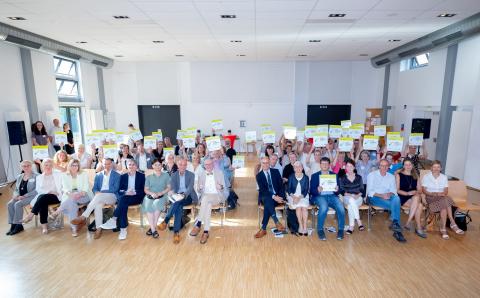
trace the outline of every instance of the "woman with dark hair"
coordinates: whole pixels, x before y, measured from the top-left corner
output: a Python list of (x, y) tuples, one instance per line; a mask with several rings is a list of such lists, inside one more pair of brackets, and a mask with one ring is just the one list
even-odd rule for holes
[(75, 152), (74, 143), (74, 139), (72, 131), (71, 131), (69, 123), (64, 123), (63, 126), (63, 131), (66, 133), (67, 137), (67, 144), (65, 144), (64, 148), (68, 155), (74, 154)]
[(32, 125), (32, 142), (33, 146), (41, 146), (48, 145), (49, 141), (49, 137), (46, 131), (46, 129), (42, 121), (38, 121), (33, 124)]
[(163, 141), (157, 141), (157, 146), (152, 152), (155, 158), (159, 160), (161, 161), (159, 162), (163, 162), (164, 158), (163, 153), (164, 153), (163, 148), (164, 148), (164, 144)]
[(420, 193), (420, 186), (418, 183), (418, 176), (417, 172), (414, 168), (413, 161), (408, 158), (406, 158), (403, 163), (403, 167), (395, 174), (397, 188), (397, 192), (399, 196), (401, 201), (401, 205), (407, 204), (410, 207), (408, 219), (404, 227), (407, 231), (411, 229), (410, 224), (414, 217), (417, 225), (417, 229), (415, 229), (415, 233), (422, 238), (426, 238), (427, 236), (425, 232), (422, 228), (421, 222), (421, 218), (423, 207), (421, 202)]
[(119, 153), (119, 155), (117, 159), (117, 171), (126, 171), (127, 169), (127, 162), (129, 159), (133, 159), (133, 157), (130, 153), (130, 146), (126, 144), (124, 144)]
[(349, 227), (346, 233), (348, 234), (352, 234), (354, 230), (356, 220), (358, 224), (359, 231), (363, 231), (365, 229), (360, 219), (359, 207), (362, 205), (365, 194), (365, 190), (363, 181), (362, 176), (356, 173), (355, 166), (355, 161), (348, 158), (345, 164), (345, 175), (339, 178), (339, 191), (343, 196), (343, 202), (348, 210), (349, 223)]

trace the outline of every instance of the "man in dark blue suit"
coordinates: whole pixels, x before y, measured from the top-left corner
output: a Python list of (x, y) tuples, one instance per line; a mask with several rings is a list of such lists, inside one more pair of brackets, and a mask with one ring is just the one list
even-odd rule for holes
[(114, 216), (101, 226), (104, 229), (113, 229), (117, 228), (117, 217), (118, 219), (120, 231), (119, 236), (119, 240), (125, 240), (127, 236), (128, 216), (128, 207), (134, 205), (142, 204), (145, 194), (144, 190), (145, 180), (145, 175), (142, 173), (137, 171), (137, 166), (134, 160), (130, 159), (127, 163), (128, 172), (120, 176), (119, 196), (117, 206), (114, 212)]
[(275, 223), (276, 227), (279, 231), (284, 231), (285, 227), (280, 223), (276, 216), (275, 207), (279, 204), (283, 203), (285, 199), (285, 192), (281, 175), (278, 170), (271, 168), (268, 156), (261, 159), (261, 169), (256, 176), (256, 180), (259, 188), (259, 204), (264, 204), (264, 211), (262, 224), (262, 228), (255, 234), (255, 238), (262, 238), (267, 234), (266, 230), (270, 216)]

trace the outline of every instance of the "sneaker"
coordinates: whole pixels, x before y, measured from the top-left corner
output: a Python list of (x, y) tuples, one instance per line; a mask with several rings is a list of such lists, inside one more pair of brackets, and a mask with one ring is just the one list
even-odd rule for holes
[(425, 238), (423, 239), (427, 238), (427, 235), (425, 231), (420, 229), (415, 229), (415, 234), (422, 238)]
[(326, 233), (322, 230), (324, 229), (318, 231), (318, 236), (320, 240), (325, 241), (327, 240), (325, 234)]
[(111, 230), (116, 228), (117, 226), (116, 222), (116, 218), (110, 218), (108, 221), (101, 225), (101, 227), (102, 229)]
[(125, 228), (126, 229), (121, 229), (118, 237), (119, 240), (125, 240), (127, 237), (127, 229)]
[(147, 236), (152, 236), (153, 232), (152, 234), (152, 231), (150, 227), (146, 233)]
[(400, 232), (395, 231), (393, 234), (393, 236), (398, 242), (405, 243), (407, 241), (404, 237), (402, 233)]
[(78, 234), (76, 226), (71, 226), (71, 233), (72, 237), (78, 237)]
[(344, 238), (344, 230), (339, 230), (337, 234), (337, 240), (343, 240)]

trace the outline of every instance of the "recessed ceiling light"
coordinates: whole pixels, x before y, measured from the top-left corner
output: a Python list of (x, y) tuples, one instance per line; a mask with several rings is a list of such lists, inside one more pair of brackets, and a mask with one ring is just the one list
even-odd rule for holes
[(164, 41), (160, 40), (155, 40), (151, 42), (155, 43), (164, 43)]
[(388, 40), (388, 42), (399, 42), (402, 40), (398, 39), (392, 39)]
[(453, 17), (457, 14), (449, 13), (443, 13), (437, 16), (438, 17)]
[(310, 43), (316, 43), (321, 42), (321, 40), (309, 40)]
[(308, 55), (306, 54), (298, 54), (298, 57), (305, 57)]
[(329, 14), (330, 19), (331, 18), (334, 18), (345, 17), (346, 15), (347, 14), (337, 13), (335, 14)]
[(231, 43), (240, 43), (243, 41), (239, 40), (230, 40)]
[(26, 18), (20, 17), (8, 17), (8, 19), (13, 20), (26, 20)]
[(120, 58), (125, 57), (122, 55), (116, 55), (113, 57)]
[(182, 54), (177, 54), (174, 56), (179, 57), (184, 57), (184, 55)]
[(236, 15), (220, 15), (221, 18), (226, 19), (231, 19), (236, 18)]
[(88, 42), (84, 41), (78, 41), (75, 43), (80, 44), (85, 44)]
[(360, 55), (358, 56), (365, 57), (370, 56), (367, 54), (358, 54)]
[(243, 54), (238, 54), (235, 56), (240, 57), (244, 57), (247, 55)]
[(118, 19), (129, 19), (129, 16), (123, 15), (115, 15), (117, 16), (113, 16), (113, 18)]

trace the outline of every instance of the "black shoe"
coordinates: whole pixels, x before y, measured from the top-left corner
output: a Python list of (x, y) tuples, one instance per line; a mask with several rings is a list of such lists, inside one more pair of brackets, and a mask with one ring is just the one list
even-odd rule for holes
[(344, 238), (344, 230), (339, 230), (337, 234), (337, 240), (343, 240)]
[(398, 222), (397, 221), (393, 221), (389, 227), (389, 229), (394, 231), (395, 232), (400, 232), (400, 233), (402, 232), (402, 228)]
[(324, 230), (322, 230), (324, 229), (320, 230), (317, 232), (318, 234), (319, 239), (323, 241), (326, 241), (327, 240), (325, 234)]
[(399, 242), (404, 243), (408, 240), (406, 240), (401, 232), (396, 232), (396, 230), (393, 234), (393, 237)]
[(353, 234), (353, 230), (349, 229), (348, 229), (344, 232), (349, 235)]
[(24, 231), (23, 225), (21, 224), (16, 224), (14, 229), (13, 230), (10, 234), (12, 236), (21, 232)]
[(152, 233), (152, 237), (155, 238), (155, 239), (159, 237), (159, 233), (156, 231)]
[(16, 225), (17, 224), (11, 224), (11, 226), (9, 230), (6, 234), (7, 235), (11, 235), (11, 234), (14, 229)]
[(308, 233), (304, 233), (301, 235), (305, 236), (308, 236)]
[(150, 228), (149, 228), (146, 233), (147, 236), (152, 236), (153, 234)]

